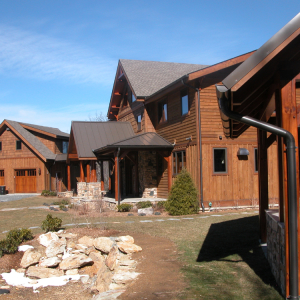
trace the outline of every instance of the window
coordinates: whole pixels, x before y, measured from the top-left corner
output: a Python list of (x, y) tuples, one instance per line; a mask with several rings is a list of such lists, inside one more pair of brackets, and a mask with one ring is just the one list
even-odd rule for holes
[(2, 151), (2, 141), (0, 141), (0, 151)]
[(140, 131), (141, 129), (141, 115), (138, 115), (137, 118), (137, 131)]
[(131, 99), (133, 103), (134, 101), (135, 103), (136, 99), (133, 93), (131, 91)]
[(225, 148), (214, 148), (213, 151), (213, 167), (214, 173), (227, 173), (227, 149)]
[(67, 141), (62, 141), (62, 153), (67, 153), (68, 149), (68, 146), (69, 142)]
[(185, 150), (181, 151), (173, 152), (173, 175), (177, 175), (184, 167), (185, 169), (186, 163), (186, 151)]
[(188, 113), (189, 111), (188, 99), (188, 95), (187, 90), (185, 90), (181, 92), (181, 114), (184, 115)]
[(167, 104), (166, 100), (164, 100), (158, 103), (158, 123), (166, 122), (167, 120)]
[(17, 140), (16, 143), (16, 150), (21, 150), (22, 149), (22, 145), (20, 140)]
[(256, 148), (254, 148), (254, 171), (257, 172), (258, 172), (258, 149)]

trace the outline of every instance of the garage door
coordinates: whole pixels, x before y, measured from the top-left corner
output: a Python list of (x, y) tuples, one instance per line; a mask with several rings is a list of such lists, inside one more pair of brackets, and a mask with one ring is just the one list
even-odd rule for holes
[(29, 169), (25, 170), (15, 170), (15, 177), (16, 189), (16, 193), (29, 193), (36, 192), (36, 169)]

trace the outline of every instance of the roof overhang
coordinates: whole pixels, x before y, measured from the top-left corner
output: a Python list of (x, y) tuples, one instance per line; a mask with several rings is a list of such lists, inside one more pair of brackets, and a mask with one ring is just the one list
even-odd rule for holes
[[(239, 66), (223, 80), (223, 87), (218, 86), (217, 91), (217, 98), (226, 97), (229, 108), (234, 112), (244, 115), (250, 116), (257, 119), (261, 119), (268, 112), (269, 117), (275, 109), (275, 90), (283, 87), (300, 73), (300, 13), (288, 23), (243, 63)], [(225, 135), (231, 138), (236, 138), (244, 132), (249, 126), (229, 119), (221, 114)]]

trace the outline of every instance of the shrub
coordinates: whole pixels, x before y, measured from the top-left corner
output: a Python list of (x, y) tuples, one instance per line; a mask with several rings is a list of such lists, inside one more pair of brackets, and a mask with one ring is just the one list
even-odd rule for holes
[(17, 252), (18, 248), (19, 245), (24, 241), (33, 239), (33, 237), (32, 233), (30, 229), (25, 229), (21, 228), (23, 229), (14, 229), (8, 232), (6, 236), (6, 239), (1, 240), (0, 243), (0, 256), (1, 258), (4, 253), (8, 254)]
[(43, 190), (41, 194), (43, 196), (57, 196), (57, 193), (55, 191)]
[(152, 207), (152, 205), (151, 201), (141, 201), (137, 203), (136, 206), (138, 209)]
[(61, 227), (62, 221), (62, 219), (55, 217), (53, 218), (51, 214), (48, 214), (46, 218), (42, 223), (41, 229), (42, 228), (45, 232), (54, 231), (59, 231), (57, 230)]
[(63, 210), (67, 207), (62, 203), (59, 204), (59, 209), (62, 210)]
[(130, 204), (125, 203), (121, 204), (117, 206), (118, 212), (129, 212), (132, 208), (133, 206)]
[(199, 207), (199, 203), (197, 195), (197, 190), (190, 175), (186, 169), (183, 169), (177, 177), (172, 187), (168, 198), (164, 206), (167, 211), (172, 215), (182, 215), (198, 213)]
[(165, 203), (165, 201), (158, 201), (156, 205), (157, 209), (164, 209)]

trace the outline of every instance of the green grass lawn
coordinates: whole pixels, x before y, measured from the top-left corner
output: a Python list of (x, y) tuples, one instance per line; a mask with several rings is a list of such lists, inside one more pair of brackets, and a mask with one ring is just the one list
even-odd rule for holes
[[(275, 282), (265, 257), (259, 245), (259, 222), (257, 213), (249, 211), (246, 215), (240, 212), (233, 214), (226, 212), (217, 214), (203, 214), (181, 217), (124, 217), (113, 217), (89, 218), (81, 215), (75, 219), (67, 212), (51, 212), (53, 216), (57, 216), (63, 219), (63, 225), (76, 222), (77, 223), (89, 221), (93, 223), (101, 221), (105, 222), (95, 226), (129, 232), (137, 232), (170, 239), (177, 245), (179, 252), (179, 258), (183, 265), (182, 271), (188, 283), (188, 288), (182, 293), (182, 299), (283, 299), (277, 291)], [(41, 210), (24, 209), (20, 211), (12, 211), (0, 212), (0, 225), (1, 231), (22, 227), (26, 228), (40, 225), (50, 210)], [(6, 203), (0, 203), (0, 209), (11, 207), (22, 207), (39, 206), (45, 202), (50, 204), (58, 198), (52, 198), (35, 197)], [(41, 228), (33, 229), (33, 233), (42, 233)], [(0, 238), (4, 238), (6, 234), (0, 234)], [(153, 222), (140, 222), (146, 220)], [(178, 221), (168, 219), (179, 219)], [(159, 219), (164, 221), (156, 221)], [(193, 219), (186, 219), (192, 217)]]

